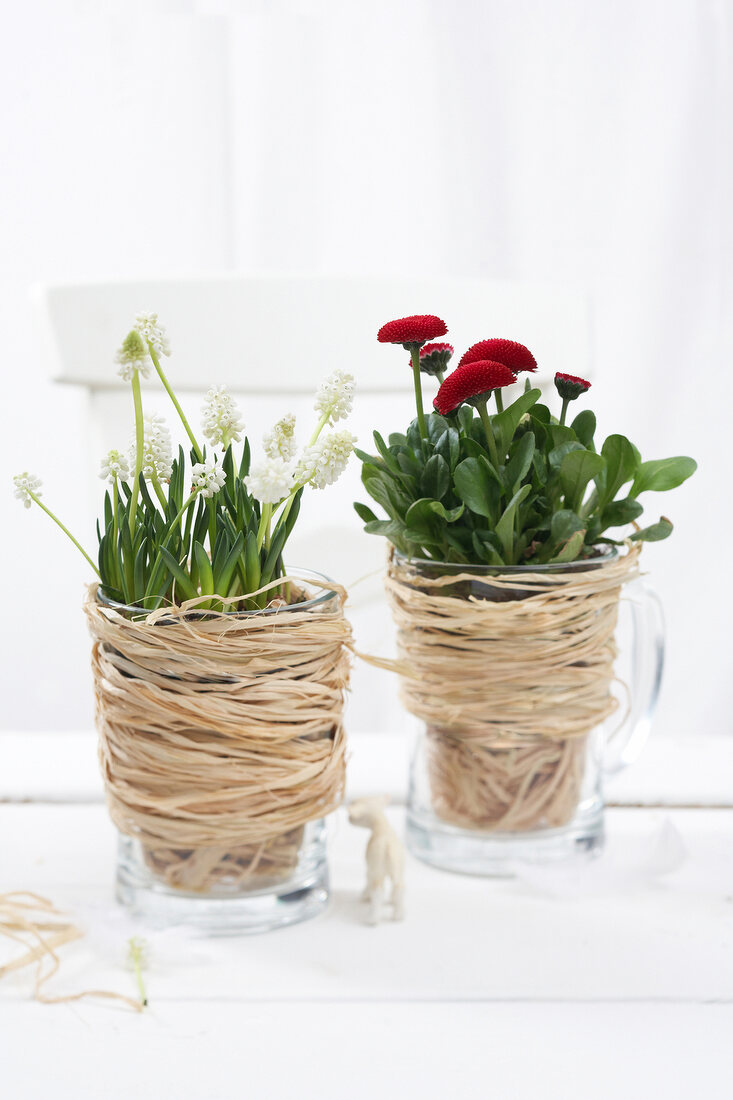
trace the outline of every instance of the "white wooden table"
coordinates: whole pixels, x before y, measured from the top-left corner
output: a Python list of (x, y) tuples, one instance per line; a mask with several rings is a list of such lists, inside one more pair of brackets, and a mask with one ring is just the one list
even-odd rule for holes
[[(9, 1100), (115, 1100), (119, 1098), (197, 1100), (390, 1097), (595, 1098), (727, 1098), (733, 1091), (733, 739), (677, 741), (655, 738), (638, 764), (609, 788), (608, 852), (590, 880), (488, 881), (449, 875), (408, 860), (407, 920), (368, 928), (359, 904), (366, 834), (335, 814), (332, 831), (332, 902), (326, 914), (302, 925), (261, 936), (188, 943), (152, 962), (147, 978), (150, 1006), (143, 1016), (91, 1001), (49, 1007), (31, 1001), (29, 970), (0, 981), (0, 1097)], [(108, 942), (115, 942), (112, 894), (116, 841), (104, 807), (91, 734), (0, 734), (0, 890), (31, 889), (82, 915), (110, 913)], [(399, 799), (404, 791), (405, 745), (398, 736), (355, 738), (350, 774), (351, 794), (388, 790)], [(66, 947), (54, 992), (71, 992), (91, 985), (135, 994), (130, 973), (93, 936)], [(645, 874), (655, 840), (671, 833), (687, 852), (679, 868), (666, 875)], [(399, 824), (403, 811), (397, 803), (391, 812)]]

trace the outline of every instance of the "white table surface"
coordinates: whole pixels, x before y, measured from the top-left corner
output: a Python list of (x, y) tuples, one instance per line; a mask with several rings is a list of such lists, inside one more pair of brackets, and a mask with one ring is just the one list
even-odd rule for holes
[[(31, 1000), (31, 971), (19, 971), (0, 981), (0, 1097), (15, 1100), (68, 1097), (74, 1100), (280, 1098), (464, 1097), (525, 1098), (724, 1098), (733, 1097), (733, 739), (672, 741), (656, 737), (638, 764), (609, 787), (608, 852), (589, 876), (491, 881), (448, 875), (408, 859), (406, 920), (367, 928), (359, 902), (366, 835), (335, 814), (331, 826), (332, 903), (326, 913), (311, 922), (265, 935), (164, 945), (146, 977), (151, 1007), (141, 1016), (97, 1002), (44, 1006)], [(69, 992), (92, 986), (134, 993), (131, 976), (121, 964), (126, 932), (121, 931), (118, 960), (112, 894), (116, 841), (102, 801), (93, 737), (88, 734), (0, 734), (0, 890), (34, 890), (93, 925), (109, 914), (107, 940), (94, 935), (62, 949), (63, 964), (52, 991)], [(399, 737), (376, 735), (353, 740), (350, 792), (403, 791), (405, 744)], [(669, 836), (685, 853), (677, 869), (652, 875), (655, 845)], [(400, 828), (403, 809), (396, 803), (389, 812)]]

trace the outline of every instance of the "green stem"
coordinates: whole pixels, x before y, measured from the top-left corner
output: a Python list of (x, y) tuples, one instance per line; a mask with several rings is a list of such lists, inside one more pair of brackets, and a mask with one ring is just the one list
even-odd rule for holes
[(504, 411), (503, 400), (501, 390), (497, 388), (494, 392), (494, 394), (498, 412), (500, 413)]
[(484, 429), (491, 459), (497, 473), (499, 473), (499, 461), (497, 449), (490, 418), (487, 409), (488, 396), (476, 399), (476, 404)]
[[(114, 560), (116, 564), (118, 560), (118, 518), (119, 494), (117, 478), (115, 477), (113, 483), (113, 534)], [(118, 575), (117, 580), (121, 581)]]
[(59, 527), (67, 536), (82, 554), (97, 575), (101, 579), (99, 570), (90, 557), (77, 540), (55, 514), (50, 511), (46, 506), (31, 490), (27, 490), (31, 498)]
[(330, 413), (326, 412), (321, 417), (309, 441), (308, 446), (313, 446), (317, 440), (321, 432), (328, 422), (330, 418)]
[(444, 380), (445, 375), (443, 371), (436, 371), (436, 376), (440, 385), (442, 385)]
[(156, 494), (164, 512), (166, 511), (168, 503), (161, 487), (157, 474), (154, 473), (151, 479)]
[(570, 398), (564, 398), (563, 401), (560, 419), (559, 422), (560, 426), (565, 426), (566, 413)]
[(144, 426), (139, 372), (134, 370), (132, 380), (132, 389), (134, 405), (136, 436), (135, 465), (129, 516), (129, 524), (131, 539), (134, 535), (135, 523), (139, 490), (139, 479), (142, 468), (144, 441)]
[(269, 538), (269, 531), (272, 512), (272, 503), (265, 503), (262, 507), (262, 512), (257, 537), (257, 549), (260, 550), (267, 535)]
[(411, 352), (414, 387), (417, 411), (417, 417), (420, 434), (423, 439), (427, 439), (427, 430), (423, 406), (423, 402), (419, 361), (419, 346), (413, 346)]
[(157, 355), (150, 342), (151, 341), (147, 341), (150, 355), (156, 371), (178, 414), (190, 440), (195, 453), (199, 462), (203, 462), (203, 454), (179, 403), (161, 366)]

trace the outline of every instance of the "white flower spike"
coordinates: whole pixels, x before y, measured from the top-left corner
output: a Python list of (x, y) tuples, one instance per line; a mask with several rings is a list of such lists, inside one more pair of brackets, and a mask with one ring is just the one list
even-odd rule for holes
[(147, 344), (140, 333), (134, 327), (125, 338), (116, 356), (116, 361), (119, 365), (118, 373), (123, 380), (128, 382), (132, 380), (137, 371), (145, 378), (149, 376), (152, 365)]
[(130, 466), (127, 458), (123, 453), (113, 448), (102, 460), (99, 477), (113, 485), (116, 481), (127, 481), (130, 476)]
[(212, 388), (207, 392), (202, 410), (202, 425), (205, 437), (213, 447), (220, 445), (225, 451), (232, 441), (240, 442), (243, 424), (237, 403), (224, 386)]
[(322, 489), (336, 481), (344, 471), (357, 440), (347, 429), (331, 432), (306, 449), (298, 464), (295, 474), (296, 480), (303, 483), (310, 482), (315, 488)]
[(210, 461), (195, 464), (192, 468), (193, 489), (206, 498), (210, 498), (220, 491), (226, 480), (226, 474), (222, 467)]
[(277, 504), (290, 493), (294, 483), (292, 466), (279, 458), (268, 457), (263, 461), (254, 466), (244, 481), (250, 494), (259, 500), (261, 504)]
[(314, 408), (323, 417), (328, 417), (327, 422), (334, 423), (340, 419), (345, 419), (350, 413), (352, 409), (355, 381), (354, 376), (338, 369), (324, 381), (317, 392)]
[(164, 327), (159, 323), (157, 313), (149, 313), (141, 312), (136, 315), (134, 328), (145, 340), (149, 342), (157, 356), (170, 356), (171, 352), (170, 344)]
[[(143, 421), (143, 434), (144, 438), (142, 462), (142, 472), (145, 478), (149, 480), (155, 477), (159, 481), (169, 480), (172, 472), (172, 452), (171, 437), (164, 418), (156, 414), (145, 414)], [(131, 469), (135, 469), (136, 453), (136, 446), (133, 442), (129, 455)]]
[(33, 502), (31, 495), (32, 492), (36, 497), (42, 496), (40, 489), (43, 481), (34, 475), (26, 471), (13, 477), (15, 488), (14, 496), (22, 502), (25, 508), (30, 508)]
[(270, 432), (266, 433), (263, 439), (264, 452), (271, 459), (279, 458), (286, 462), (290, 461), (294, 458), (297, 445), (294, 434), (296, 419), (295, 414), (287, 414), (276, 423)]

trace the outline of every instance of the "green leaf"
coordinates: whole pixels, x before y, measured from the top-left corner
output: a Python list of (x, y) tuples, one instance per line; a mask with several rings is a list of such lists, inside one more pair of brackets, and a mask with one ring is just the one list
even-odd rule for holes
[(244, 532), (240, 531), (226, 555), (214, 556), (213, 568), (214, 576), (214, 591), (218, 594), (223, 596), (227, 595), (240, 556), (244, 546), (245, 537)]
[(403, 536), (405, 528), (403, 524), (398, 521), (392, 520), (386, 521), (376, 520), (367, 523), (364, 529), (366, 533), (381, 536), (393, 541)]
[(499, 497), (499, 491), (496, 482), (498, 476), (488, 462), (475, 458), (467, 458), (458, 465), (454, 472), (455, 491), (464, 504), (473, 512), (492, 520), (496, 515)]
[(486, 533), (478, 531), (474, 531), (472, 535), (473, 548), (480, 561), (490, 565), (504, 565), (505, 563), (501, 555), (491, 543), (482, 537)]
[(200, 581), (200, 586), (202, 595), (213, 595), (215, 591), (214, 586), (212, 566), (204, 547), (199, 541), (194, 544), (194, 553)]
[(447, 523), (454, 523), (462, 516), (465, 510), (465, 505), (463, 504), (451, 509), (446, 509), (442, 503), (435, 500), (431, 500), (428, 505), (436, 515)]
[(562, 461), (559, 472), (567, 507), (574, 511), (578, 511), (583, 499), (586, 488), (590, 480), (598, 476), (605, 467), (605, 459), (594, 452), (573, 450)]
[(446, 430), (438, 439), (435, 444), (435, 451), (443, 456), (448, 463), (451, 470), (455, 467), (459, 459), (460, 453), (460, 439), (457, 431), (451, 427)]
[(527, 431), (519, 440), (510, 447), (510, 457), (504, 471), (504, 483), (510, 493), (514, 492), (516, 488), (528, 472), (535, 450), (535, 437), (533, 431)]
[(580, 442), (587, 448), (593, 450), (594, 448), (594, 437), (596, 429), (596, 418), (594, 413), (589, 409), (584, 409), (575, 417), (571, 424), (571, 427)]
[(548, 462), (551, 469), (559, 469), (566, 455), (574, 451), (586, 451), (585, 446), (576, 440), (569, 440), (554, 447), (548, 454)]
[(513, 560), (514, 538), (514, 517), (519, 504), (527, 497), (531, 490), (530, 484), (524, 484), (513, 496), (496, 525), (496, 533), (502, 545), (505, 562), (510, 564)]
[(598, 477), (597, 483), (598, 497), (598, 506), (602, 511), (616, 496), (622, 486), (633, 479), (637, 471), (637, 454), (628, 439), (621, 435), (615, 434), (610, 436), (604, 441), (601, 452), (606, 461), (606, 468)]
[(584, 529), (584, 523), (577, 514), (571, 510), (563, 509), (553, 514), (550, 526), (550, 534), (553, 545), (564, 544), (573, 535), (577, 532)]
[(617, 501), (613, 501), (604, 508), (601, 516), (602, 530), (611, 527), (623, 526), (635, 520), (643, 511), (643, 506), (637, 501), (628, 497)]
[(257, 547), (257, 537), (255, 531), (250, 531), (247, 535), (245, 543), (244, 561), (245, 579), (245, 595), (257, 590), (261, 584), (261, 577), (260, 556)]
[(646, 491), (667, 491), (677, 487), (690, 477), (696, 471), (697, 463), (691, 457), (680, 456), (659, 460), (654, 460), (641, 463), (629, 495), (635, 497)]
[(468, 405), (463, 405), (456, 411), (457, 418), (460, 429), (466, 436), (470, 436), (475, 418), (473, 408)]
[(184, 571), (179, 563), (165, 546), (161, 546), (160, 552), (170, 572), (175, 579), (177, 588), (185, 600), (191, 599), (195, 598), (198, 594), (192, 585), (190, 579)]
[(575, 560), (582, 549), (584, 544), (585, 534), (585, 530), (578, 530), (568, 540), (560, 552), (550, 559), (550, 563), (558, 563), (569, 562)]
[(541, 391), (537, 389), (530, 389), (522, 394), (502, 412), (492, 418), (494, 426), (498, 431), (502, 450), (506, 453), (513, 438), (522, 416), (531, 409), (541, 397)]
[(365, 523), (377, 521), (377, 517), (373, 511), (367, 506), (359, 502), (354, 502), (353, 506), (360, 519)]
[(407, 526), (425, 537), (434, 538), (438, 537), (437, 524), (437, 518), (430, 505), (434, 502), (427, 498), (422, 498), (412, 503), (405, 516), (405, 522)]
[(673, 524), (665, 517), (661, 517), (658, 522), (636, 532), (631, 535), (631, 541), (660, 541), (669, 537), (673, 530)]
[(450, 486), (450, 472), (448, 464), (443, 456), (437, 453), (432, 455), (425, 465), (420, 482), (420, 488), (424, 496), (436, 500), (443, 499)]

